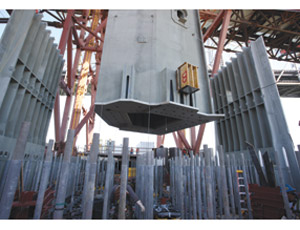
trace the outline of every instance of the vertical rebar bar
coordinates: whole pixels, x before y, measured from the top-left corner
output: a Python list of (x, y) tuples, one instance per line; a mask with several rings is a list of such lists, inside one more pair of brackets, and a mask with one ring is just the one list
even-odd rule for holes
[(72, 212), (75, 199), (75, 195), (77, 191), (77, 184), (80, 171), (80, 155), (77, 155), (76, 159), (75, 168), (74, 178), (72, 186), (72, 191), (70, 205), (70, 211)]
[(45, 160), (43, 164), (42, 174), (41, 177), (41, 181), (39, 187), (37, 199), (35, 208), (34, 215), (33, 219), (40, 219), (43, 203), (45, 191), (46, 191), (49, 180), (51, 166), (52, 164), (53, 155), (52, 148), (54, 140), (50, 140), (47, 146), (47, 150)]
[(183, 188), (184, 190), (183, 183), (183, 159), (181, 151), (182, 150), (176, 149), (176, 154), (178, 157), (178, 180), (177, 178), (178, 186), (179, 202), (180, 206), (179, 204), (181, 214), (181, 218), (184, 219), (184, 200), (184, 193)]
[[(143, 204), (145, 204), (146, 200), (146, 184), (147, 184), (145, 176), (146, 174), (146, 160), (145, 156), (147, 155), (143, 154), (141, 156), (141, 167), (140, 165), (141, 172), (140, 177), (141, 179), (140, 190), (141, 188), (140, 193), (141, 197), (140, 197)], [(142, 220), (145, 216), (145, 212), (140, 212), (140, 217)]]
[(86, 157), (85, 164), (85, 168), (83, 178), (83, 188), (81, 204), (81, 208), (82, 214), (84, 209), (85, 209), (85, 205), (84, 198), (86, 195), (88, 187), (87, 185), (88, 183), (88, 179), (90, 167), (90, 161), (89, 163), (90, 154)]
[(231, 218), (230, 213), (229, 206), (228, 191), (226, 174), (225, 165), (224, 153), (223, 146), (219, 146), (218, 151), (219, 155), (220, 167), (220, 175), (222, 191), (222, 198), (224, 206), (225, 218), (227, 219)]
[(159, 187), (158, 182), (158, 159), (159, 158), (155, 157), (154, 170), (154, 187), (155, 201), (157, 205), (159, 201), (158, 192), (159, 188), (157, 187)]
[(24, 190), (27, 191), (29, 176), (32, 169), (33, 155), (31, 154), (29, 154), (28, 159), (26, 162), (26, 165), (24, 162), (23, 178)]
[(280, 185), (282, 195), (284, 203), (284, 205), (286, 216), (288, 219), (292, 219), (292, 212), (289, 205), (289, 202), (286, 190), (285, 184), (284, 177), (281, 166), (281, 163), (279, 159), (278, 152), (276, 151), (274, 151), (275, 160), (278, 172), (279, 185)]
[(188, 197), (187, 186), (187, 182), (186, 165), (186, 161), (185, 156), (182, 156), (182, 164), (183, 172), (182, 176), (183, 180), (182, 179), (183, 183), (183, 189), (184, 205), (184, 219), (188, 219)]
[(52, 161), (50, 174), (49, 183), (52, 184), (53, 180), (54, 173), (56, 170), (57, 158), (57, 154), (58, 153), (54, 152), (54, 159)]
[(213, 193), (212, 188), (213, 184), (212, 183), (212, 173), (211, 159), (211, 150), (205, 145), (204, 144), (204, 148), (205, 166), (205, 176), (206, 188), (206, 192), (207, 198), (206, 196), (207, 202), (207, 218), (209, 219), (213, 219), (214, 217), (213, 197)]
[(226, 155), (227, 165), (227, 174), (229, 190), (230, 195), (230, 199), (231, 213), (233, 218), (235, 219), (236, 214), (235, 207), (234, 195), (233, 188), (232, 176), (230, 160), (229, 155)]
[[(136, 159), (136, 183), (135, 190), (137, 195), (141, 200), (141, 186), (140, 188), (141, 184), (141, 168), (140, 170), (141, 164), (141, 156), (138, 152), (137, 154)], [(140, 210), (136, 207), (138, 206), (136, 203), (135, 210), (135, 217), (136, 215), (137, 219), (140, 219), (141, 218), (140, 214)]]
[(216, 186), (216, 176), (217, 176), (215, 171), (216, 171), (215, 161), (213, 155), (213, 149), (210, 148), (209, 150), (211, 151), (211, 155), (210, 159), (211, 163), (210, 162), (211, 167), (211, 171), (212, 185), (212, 195), (213, 199), (212, 197), (213, 203), (213, 219), (216, 219), (217, 204), (216, 199), (217, 194), (216, 196), (217, 189)]
[(62, 219), (63, 217), (65, 202), (67, 187), (68, 179), (69, 175), (70, 161), (71, 161), (72, 149), (74, 138), (75, 130), (69, 129), (68, 132), (67, 140), (63, 157), (59, 179), (57, 194), (54, 213), (53, 216), (54, 219)]
[(99, 133), (94, 133), (93, 138), (93, 140), (90, 152), (89, 163), (90, 165), (88, 174), (87, 187), (85, 197), (83, 197), (84, 203), (85, 203), (83, 212), (82, 217), (84, 219), (92, 219), (93, 210), (93, 206), (95, 190), (96, 171), (97, 163), (97, 158), (99, 151), (99, 137), (100, 137)]
[(249, 184), (248, 181), (247, 168), (246, 170), (245, 161), (244, 155), (242, 152), (241, 155), (242, 167), (244, 178), (245, 189), (247, 202), (248, 213), (248, 217), (249, 219), (253, 219), (252, 211), (251, 206), (249, 190), (248, 185)]
[(177, 210), (180, 210), (180, 204), (179, 199), (180, 201), (179, 192), (179, 185), (178, 181), (179, 175), (178, 168), (179, 170), (179, 159), (177, 153), (178, 150), (174, 148), (174, 175), (175, 173), (174, 177), (175, 181), (174, 180), (175, 194), (176, 194), (175, 197), (175, 206)]
[(59, 157), (58, 167), (57, 172), (55, 178), (55, 190), (54, 188), (56, 195), (57, 193), (58, 183), (59, 181), (61, 169), (62, 169), (63, 156), (62, 153)]
[(154, 176), (153, 165), (154, 165), (153, 158), (153, 152), (148, 152), (147, 155), (147, 179), (148, 183), (147, 190), (146, 208), (145, 213), (146, 211), (146, 219), (153, 219), (153, 181)]
[(200, 160), (199, 156), (196, 156), (195, 161), (195, 173), (196, 191), (196, 195), (197, 199), (196, 204), (197, 202), (197, 207), (198, 215), (199, 219), (202, 219), (202, 196), (201, 187), (200, 164)]
[(191, 170), (190, 159), (188, 156), (186, 159), (187, 164), (186, 165), (186, 170), (188, 181), (187, 179), (188, 183), (187, 185), (188, 193), (188, 205), (189, 219), (192, 219), (193, 211), (192, 196), (192, 192), (191, 175)]
[[(3, 171), (0, 184), (0, 197), (2, 197), (4, 187), (6, 180), (6, 178), (8, 174), (8, 170), (11, 162), (11, 158), (12, 154), (11, 153), (7, 160), (4, 168)], [(23, 161), (23, 166), (24, 164), (24, 159)], [(21, 167), (22, 169), (22, 166)]]
[(111, 192), (113, 184), (110, 182), (114, 180), (114, 161), (111, 147), (109, 147), (107, 151), (108, 155), (108, 164), (106, 176), (105, 181), (104, 193), (103, 210), (102, 215), (102, 219), (107, 219), (108, 217), (108, 213), (110, 205), (110, 200)]
[(193, 219), (197, 219), (197, 207), (196, 190), (195, 173), (195, 163), (193, 151), (191, 151), (190, 154), (190, 161), (191, 175), (191, 179), (192, 195), (192, 199), (193, 215)]
[(218, 207), (219, 213), (221, 220), (223, 217), (223, 200), (222, 193), (223, 189), (221, 183), (222, 183), (221, 178), (221, 172), (220, 167), (221, 169), (219, 162), (218, 163), (218, 158), (219, 158), (217, 154), (219, 154), (216, 150), (215, 161), (215, 166), (217, 187), (218, 195)]
[[(39, 162), (39, 166), (38, 175), (34, 184), (34, 188), (33, 189), (34, 191), (38, 191), (39, 184), (41, 179), (41, 176), (43, 168), (43, 159)], [(50, 168), (51, 170), (51, 166), (50, 164)], [(49, 172), (50, 174), (50, 171)]]
[(125, 219), (126, 198), (127, 183), (128, 173), (129, 154), (128, 145), (129, 139), (124, 137), (123, 142), (122, 156), (121, 175), (120, 196), (118, 215), (118, 219)]
[(203, 218), (206, 219), (207, 219), (207, 202), (206, 189), (205, 172), (205, 163), (204, 159), (203, 152), (200, 152), (200, 168), (201, 176), (200, 174), (201, 182), (202, 199), (203, 201)]
[(239, 218), (242, 219), (243, 219), (241, 210), (240, 195), (239, 196), (238, 182), (237, 173), (236, 175), (237, 168), (235, 160), (235, 156), (233, 154), (231, 160), (232, 160), (231, 164), (232, 170), (232, 174), (234, 193), (235, 203), (237, 207), (238, 211)]

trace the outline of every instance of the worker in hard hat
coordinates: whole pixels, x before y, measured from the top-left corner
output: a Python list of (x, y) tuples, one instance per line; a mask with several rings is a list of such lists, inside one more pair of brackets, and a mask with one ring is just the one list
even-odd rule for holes
[[(133, 209), (136, 203), (140, 208), (142, 213), (146, 210), (143, 204), (139, 198), (134, 191), (130, 184), (128, 182), (126, 190), (126, 208), (125, 212), (126, 216), (126, 220), (133, 217)], [(120, 196), (120, 178), (116, 175), (114, 179), (115, 184), (113, 187), (111, 194), (111, 200), (112, 204), (111, 215), (112, 219), (117, 219), (118, 213), (118, 207)]]
[(295, 218), (299, 219), (300, 217), (300, 200), (298, 194), (296, 193), (296, 189), (291, 186), (288, 184), (285, 185), (288, 198), (290, 207)]

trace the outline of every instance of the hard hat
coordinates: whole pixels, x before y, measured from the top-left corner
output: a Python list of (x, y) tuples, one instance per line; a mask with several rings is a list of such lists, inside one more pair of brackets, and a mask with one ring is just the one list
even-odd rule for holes
[(289, 185), (290, 184), (285, 184), (286, 192), (291, 192), (296, 190), (296, 189)]

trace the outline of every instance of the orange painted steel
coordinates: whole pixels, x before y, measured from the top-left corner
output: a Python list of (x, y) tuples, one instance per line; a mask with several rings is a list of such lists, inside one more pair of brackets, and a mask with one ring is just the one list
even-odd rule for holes
[[(97, 89), (97, 84), (100, 67), (101, 57), (103, 46), (104, 36), (107, 18), (107, 10), (68, 10), (66, 19), (63, 23), (63, 29), (60, 44), (61, 50), (61, 54), (64, 54), (65, 48), (67, 45), (67, 66), (66, 79), (62, 81), (60, 85), (67, 95), (61, 125), (60, 122), (60, 110), (59, 91), (57, 95), (55, 107), (55, 122), (56, 148), (59, 152), (63, 152), (65, 138), (71, 109), (72, 109), (72, 114), (71, 121), (69, 126), (70, 130), (75, 128), (77, 135), (85, 124), (86, 126), (86, 142), (88, 147), (92, 141), (93, 130), (95, 117), (94, 108), (95, 97)], [(90, 111), (84, 111), (85, 116), (80, 123), (80, 116), (83, 109), (83, 99), (89, 84), (91, 84), (91, 102)], [(82, 68), (79, 77), (77, 75), (77, 71), (81, 57), (82, 52), (85, 52)], [(76, 93), (75, 101), (72, 108), (72, 97), (75, 87), (76, 79), (78, 79), (78, 85)], [(95, 53), (96, 67), (95, 73), (91, 67), (91, 58)], [(76, 51), (74, 59), (73, 58), (73, 44), (76, 44)], [(84, 35), (87, 31), (88, 33), (85, 39)], [(76, 34), (78, 29), (81, 34)], [(87, 26), (89, 22), (91, 22), (91, 26)], [(74, 140), (74, 147), (76, 143), (76, 139)]]
[[(230, 21), (232, 11), (231, 10), (227, 10), (222, 14), (224, 14), (223, 19), (222, 27), (220, 37), (219, 39), (217, 52), (216, 54), (212, 72), (211, 76), (213, 76), (218, 71), (222, 54), (226, 38), (226, 35)], [(195, 153), (199, 152), (199, 148), (200, 148), (203, 137), (205, 130), (206, 124), (202, 124), (199, 129), (196, 144), (194, 151)]]

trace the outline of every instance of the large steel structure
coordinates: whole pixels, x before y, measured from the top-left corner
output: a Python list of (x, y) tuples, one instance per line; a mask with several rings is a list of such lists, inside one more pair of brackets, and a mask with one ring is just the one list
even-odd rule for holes
[[(234, 59), (224, 67), (211, 79), (215, 108), (218, 113), (225, 114), (225, 118), (217, 122), (217, 130), (219, 142), (227, 153), (234, 153), (245, 152), (247, 149), (246, 141), (252, 144), (263, 153), (268, 150), (273, 161), (275, 161), (274, 152), (278, 152), (279, 160), (283, 162), (287, 161), (283, 170), (286, 182), (300, 189), (299, 184), (300, 180), (299, 167), (294, 150), (294, 145), (290, 135), (284, 115), (275, 81), (261, 37), (256, 41), (251, 43), (250, 47), (246, 48)], [(291, 169), (291, 177), (286, 169), (288, 164)]]
[[(28, 144), (26, 151), (40, 155), (43, 151), (47, 132), (55, 100), (58, 84), (63, 66), (63, 57), (60, 55), (54, 40), (50, 35), (50, 31), (46, 30), (46, 23), (41, 21), (42, 15), (34, 13), (36, 11), (20, 11), (16, 10), (12, 14), (1, 39), (0, 46), (0, 82), (1, 86), (0, 103), (0, 151), (11, 153), (22, 124), (25, 121), (31, 123), (30, 132), (28, 138)], [(20, 21), (24, 22), (22, 25)]]
[[(107, 39), (104, 45), (102, 62), (98, 85), (98, 89), (95, 106), (95, 111), (110, 125), (115, 126), (123, 130), (127, 130), (148, 133), (163, 134), (179, 130), (218, 119), (223, 115), (213, 115), (204, 50), (202, 43), (202, 35), (200, 31), (199, 14), (196, 10), (146, 10), (142, 11), (136, 10), (111, 10), (108, 17), (107, 30)], [(191, 86), (195, 81), (197, 86), (194, 92)], [(123, 34), (124, 41), (120, 42), (119, 34)], [(179, 87), (184, 83), (190, 83), (185, 88)], [(131, 24), (129, 32), (126, 26)], [(193, 65), (183, 64), (187, 62)]]
[[(96, 28), (90, 28), (95, 14), (93, 10), (42, 10), (39, 12), (51, 15), (55, 21), (45, 21), (50, 26), (63, 29), (59, 48), (63, 55), (67, 49), (67, 71), (60, 84), (60, 92), (68, 96), (64, 108), (62, 119), (60, 121), (59, 98), (56, 96), (55, 115), (55, 122), (56, 144), (57, 149), (63, 150), (66, 132), (70, 119), (72, 119), (71, 126), (76, 129), (77, 135), (85, 124), (87, 132), (86, 139), (89, 147), (91, 140), (91, 136), (93, 132), (94, 116), (93, 107), (94, 103), (92, 98), (91, 108), (89, 109), (83, 105), (78, 108), (72, 112), (72, 118), (69, 117), (72, 109), (72, 95), (82, 72), (78, 67), (80, 61), (80, 57), (85, 51), (93, 52), (96, 56), (95, 60), (96, 66), (90, 66), (87, 81), (85, 77), (83, 79), (89, 86), (88, 91), (95, 95), (96, 89), (97, 78), (99, 70), (106, 24), (107, 10), (101, 10)], [(215, 63), (215, 69), (218, 69), (222, 51), (233, 52), (237, 52), (227, 47), (231, 42), (235, 42), (240, 47), (244, 45), (248, 46), (249, 40), (254, 40), (259, 36), (263, 36), (265, 42), (268, 49), (269, 58), (294, 62), (298, 62), (299, 37), (298, 26), (299, 11), (292, 10), (199, 10), (204, 42), (209, 38), (216, 44), (212, 47), (206, 47), (218, 50)], [(173, 134), (177, 146), (189, 148), (194, 150), (199, 149), (205, 128), (205, 124), (198, 128), (198, 133), (196, 136), (196, 128), (191, 128), (191, 139), (190, 144), (185, 137), (184, 132), (180, 131)], [(298, 81), (282, 81), (286, 78), (284, 73), (278, 73), (278, 87), (284, 96), (288, 96), (297, 95)], [(79, 123), (78, 118), (73, 122), (73, 114), (78, 114), (81, 107), (84, 117)], [(157, 141), (158, 146), (164, 142), (164, 136), (158, 136)], [(88, 42), (95, 37), (94, 46), (89, 47)], [(75, 56), (71, 53), (72, 48), (72, 44), (76, 46), (76, 52)], [(6, 23), (9, 18), (1, 18), (1, 23)], [(83, 86), (83, 91), (78, 90), (78, 94), (87, 90)], [(6, 10), (10, 15), (13, 10)], [(79, 99), (76, 105), (80, 105)], [(296, 76), (300, 76), (297, 71)]]
[[(112, 218), (109, 198), (115, 176), (121, 175), (121, 185), (118, 218), (125, 219), (125, 214), (127, 179), (133, 176), (134, 167), (136, 173), (134, 182), (139, 199), (145, 206), (145, 213), (138, 207), (133, 211), (136, 219), (166, 218), (166, 216), (184, 219), (237, 219), (254, 218), (253, 197), (247, 184), (260, 184), (260, 188), (249, 186), (256, 191), (271, 191), (272, 197), (276, 197), (276, 212), (270, 217), (281, 218), (283, 214), (289, 219), (294, 218), (289, 205), (285, 183), (291, 183), (299, 190), (299, 150), (295, 155), (285, 124), (274, 79), (261, 40), (243, 51), (234, 62), (218, 72), (221, 56), (232, 15), (236, 15), (235, 11), (227, 10), (221, 11), (214, 19), (212, 26), (205, 31), (204, 38), (208, 39), (223, 20), (215, 63), (212, 72), (212, 89), (215, 96), (214, 102), (218, 113), (225, 113), (225, 118), (219, 122), (218, 127), (223, 146), (219, 146), (215, 153), (206, 146), (199, 150), (205, 124), (201, 125), (196, 139), (196, 127), (191, 128), (191, 145), (187, 140), (184, 129), (173, 133), (178, 148), (141, 149), (136, 155), (129, 154), (128, 138), (124, 139), (120, 155), (112, 145), (99, 149), (99, 134), (94, 134), (91, 149), (89, 149), (93, 124), (95, 97), (106, 28), (107, 10), (61, 10), (51, 11), (43, 10), (60, 22), (50, 24), (64, 29), (57, 50), (46, 51), (53, 48), (49, 33), (44, 31), (45, 24), (40, 22), (40, 12), (29, 11), (13, 12), (9, 23), (16, 23), (15, 27), (8, 26), (0, 47), (0, 78), (3, 89), (0, 107), (3, 134), (10, 136), (2, 138), (1, 147), (8, 146), (12, 151), (11, 157), (7, 159), (7, 152), (0, 151), (0, 168), (2, 175), (0, 186), (0, 219), (24, 217), (30, 219), (28, 211), (32, 206), (36, 206), (34, 218), (60, 219), (64, 218), (101, 219)], [(56, 148), (52, 150), (53, 141), (49, 142), (45, 152), (43, 140), (45, 131), (41, 128), (46, 126), (55, 96)], [(87, 130), (87, 152), (75, 155), (74, 146), (78, 132), (86, 124)], [(68, 95), (62, 122), (60, 118), (58, 90)], [(88, 89), (92, 95), (92, 104), (89, 111), (82, 104), (83, 97)], [(244, 140), (251, 142), (262, 151), (266, 151), (262, 159), (258, 159), (252, 144), (245, 150)], [(177, 10), (175, 15), (177, 23), (186, 25), (186, 11)], [(74, 91), (76, 96), (66, 143), (65, 139), (71, 108), (71, 97)], [(67, 48), (67, 70), (61, 80), (62, 56)], [(34, 146), (27, 155), (28, 139), (40, 145)], [(138, 42), (147, 43), (147, 38), (142, 35), (137, 37)], [(92, 205), (104, 197), (105, 205)], [(130, 83), (126, 85), (125, 95), (129, 96)], [(19, 97), (24, 100), (22, 104), (16, 100), (5, 100)], [(19, 36), (6, 36), (15, 33), (14, 28), (18, 28)], [(158, 144), (163, 144), (164, 136), (158, 136)], [(283, 73), (275, 77), (278, 83), (282, 79)], [(76, 54), (73, 58), (72, 45), (76, 45)], [(127, 80), (127, 73), (133, 73), (125, 69), (125, 87)], [(265, 211), (264, 207), (256, 204), (256, 208)], [(102, 213), (96, 212), (99, 207), (104, 209)], [(85, 117), (80, 121), (81, 110)], [(282, 93), (288, 96), (290, 89)], [(38, 200), (34, 199), (39, 189)], [(21, 124), (12, 121), (26, 121)], [(285, 162), (285, 152), (289, 160)], [(185, 147), (190, 151), (181, 151)], [(167, 199), (173, 205), (166, 204)], [(167, 213), (161, 212), (166, 207)], [(57, 87), (59, 80), (61, 90)], [(84, 51), (83, 59), (79, 58)], [(40, 49), (35, 49), (34, 43)], [(280, 135), (284, 130), (285, 136)], [(118, 159), (122, 155), (122, 162)], [(96, 64), (92, 65), (92, 59)]]

